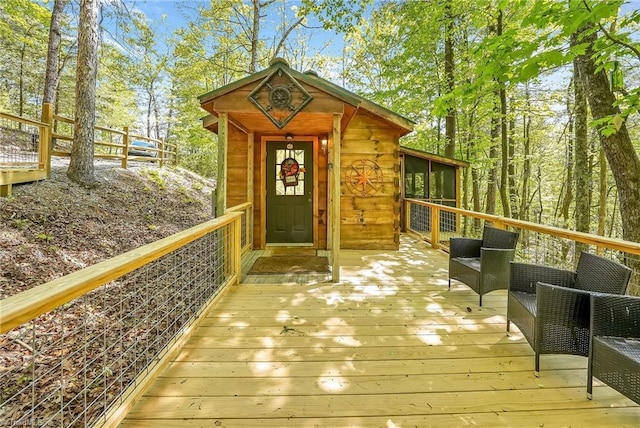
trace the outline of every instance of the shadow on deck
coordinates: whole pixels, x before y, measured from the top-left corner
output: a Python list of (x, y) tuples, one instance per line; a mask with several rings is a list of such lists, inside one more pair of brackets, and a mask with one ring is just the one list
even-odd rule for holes
[(405, 235), (399, 251), (343, 251), (340, 284), (331, 284), (321, 277), (289, 278), (289, 284), (242, 284), (229, 291), (206, 317), (184, 348), (131, 411), (122, 427), (262, 426), (329, 427), (470, 426), (638, 426), (640, 407), (605, 385), (596, 384), (593, 402), (586, 399), (586, 357), (543, 355), (541, 378), (533, 376), (533, 351), (518, 332), (506, 336), (506, 292), (500, 291), (486, 295), (481, 309), (476, 295), (467, 287), (454, 281), (451, 291), (447, 289), (447, 255)]

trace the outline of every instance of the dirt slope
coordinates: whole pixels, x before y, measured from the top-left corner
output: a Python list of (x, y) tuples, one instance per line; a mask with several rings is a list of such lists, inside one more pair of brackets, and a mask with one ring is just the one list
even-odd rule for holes
[(66, 164), (52, 167), (52, 179), (39, 182), (14, 186), (12, 197), (0, 199), (0, 299), (140, 246), (157, 240), (211, 219), (211, 193), (215, 183), (183, 169), (139, 166), (125, 170), (106, 162), (96, 162), (96, 176), (101, 183), (97, 188), (88, 190), (72, 183), (66, 176)]

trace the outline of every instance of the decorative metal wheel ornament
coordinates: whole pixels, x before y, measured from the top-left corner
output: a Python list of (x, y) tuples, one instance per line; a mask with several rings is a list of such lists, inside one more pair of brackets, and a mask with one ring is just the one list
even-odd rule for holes
[(271, 108), (284, 109), (294, 110), (293, 106), (290, 105), (292, 96), (290, 89), (284, 86), (277, 86), (275, 87), (270, 87), (269, 99), (271, 103), (271, 105), (267, 107), (267, 110), (271, 110)]
[(383, 181), (383, 176), (381, 168), (375, 161), (363, 159), (354, 162), (347, 170), (345, 174), (345, 183), (350, 192), (357, 195), (367, 197), (375, 194), (382, 189)]
[(313, 98), (309, 92), (281, 66), (277, 66), (274, 71), (253, 89), (248, 98), (278, 129), (284, 128), (288, 122), (292, 120)]

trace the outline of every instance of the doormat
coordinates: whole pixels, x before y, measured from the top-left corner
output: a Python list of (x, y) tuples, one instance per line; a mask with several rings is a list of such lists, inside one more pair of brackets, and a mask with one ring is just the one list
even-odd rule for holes
[(259, 257), (248, 272), (247, 275), (272, 274), (319, 274), (330, 273), (327, 257), (311, 256), (274, 256), (272, 257)]

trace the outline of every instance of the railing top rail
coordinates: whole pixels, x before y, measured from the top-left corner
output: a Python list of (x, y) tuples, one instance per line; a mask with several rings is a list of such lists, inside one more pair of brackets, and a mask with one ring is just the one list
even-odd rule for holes
[(437, 208), (446, 211), (500, 223), (505, 225), (548, 234), (562, 238), (571, 239), (579, 242), (602, 247), (606, 247), (632, 254), (640, 255), (640, 243), (574, 231), (552, 226), (541, 225), (536, 223), (472, 211), (422, 201), (414, 199), (406, 199), (406, 201), (420, 205)]
[(241, 217), (241, 213), (230, 213), (223, 216), (122, 254), (94, 265), (72, 273), (7, 298), (0, 301), (0, 334), (4, 334), (14, 328), (64, 304), (92, 290), (101, 286), (167, 254), (211, 232), (221, 228)]
[(105, 127), (99, 126), (95, 126), (95, 129), (98, 130), (112, 133), (121, 135), (125, 135), (127, 133), (121, 130)]
[(228, 212), (241, 212), (252, 206), (252, 203), (250, 202), (244, 202), (246, 203), (239, 204), (227, 209)]
[(54, 114), (53, 117), (54, 120), (61, 122), (72, 124), (74, 123), (74, 120), (60, 115)]
[(19, 116), (4, 112), (0, 111), (0, 117), (27, 124), (35, 126), (49, 126), (46, 123), (21, 117), (22, 116)]

